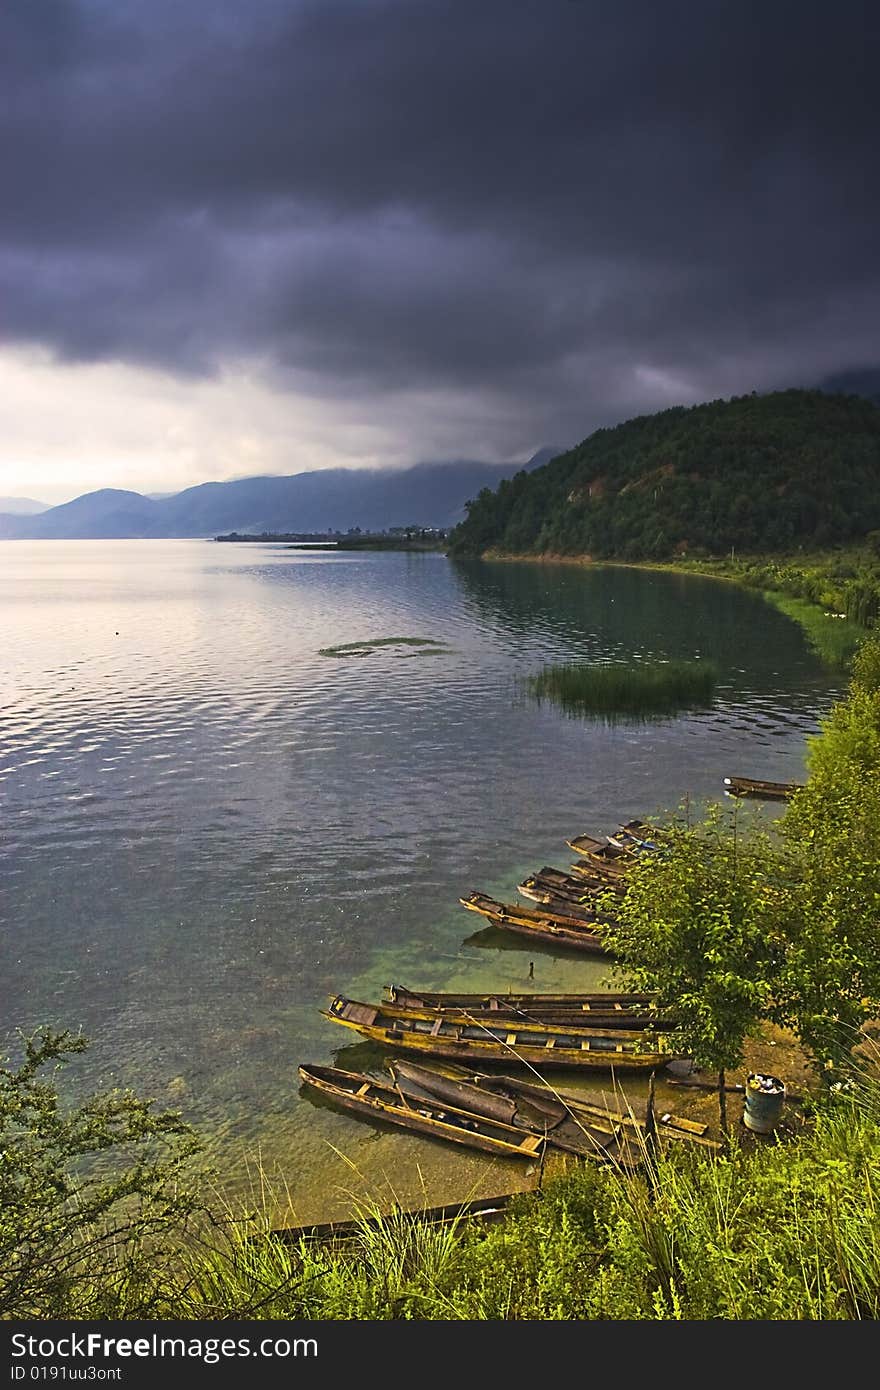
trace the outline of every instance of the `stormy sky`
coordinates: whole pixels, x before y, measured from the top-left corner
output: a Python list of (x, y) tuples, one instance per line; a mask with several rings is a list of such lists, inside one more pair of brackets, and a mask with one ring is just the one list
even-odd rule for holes
[(575, 443), (599, 426), (670, 405), (818, 381), (839, 371), (880, 364), (879, 183), (877, 177), (880, 21), (867, 0), (747, 0), (316, 0), (5, 0), (0, 11), (0, 390), (0, 493), (58, 500), (103, 485), (167, 492), (210, 479), (338, 465), (402, 464), (439, 458), (525, 459), (542, 445)]

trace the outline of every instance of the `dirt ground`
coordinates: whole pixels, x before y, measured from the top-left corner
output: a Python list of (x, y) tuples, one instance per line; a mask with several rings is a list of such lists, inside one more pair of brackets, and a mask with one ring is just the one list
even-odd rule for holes
[[(754, 1146), (795, 1136), (803, 1129), (805, 1121), (801, 1098), (819, 1094), (822, 1088), (821, 1079), (806, 1053), (792, 1034), (771, 1024), (765, 1024), (746, 1044), (744, 1066), (727, 1075), (727, 1085), (744, 1087), (749, 1074), (755, 1072), (777, 1076), (786, 1083), (786, 1097), (781, 1120), (771, 1135), (765, 1135), (749, 1130), (742, 1122), (744, 1106), (744, 1090), (727, 1093), (728, 1120), (731, 1130), (735, 1130), (743, 1144)], [(677, 1084), (675, 1078), (667, 1077), (658, 1085), (657, 1104), (666, 1104), (678, 1115), (708, 1124), (708, 1136), (719, 1138), (719, 1117), (716, 1075), (695, 1070), (687, 1080), (696, 1080), (709, 1089), (699, 1089)], [(859, 1050), (867, 1070), (880, 1072), (880, 1022), (865, 1027), (866, 1042)]]

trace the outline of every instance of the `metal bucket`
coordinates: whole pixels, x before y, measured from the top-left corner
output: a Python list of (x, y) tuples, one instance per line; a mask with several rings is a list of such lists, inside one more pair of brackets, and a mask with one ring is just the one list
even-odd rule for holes
[(786, 1095), (785, 1084), (780, 1078), (766, 1074), (753, 1073), (748, 1076), (745, 1088), (743, 1123), (749, 1130), (759, 1133), (772, 1133), (781, 1118)]

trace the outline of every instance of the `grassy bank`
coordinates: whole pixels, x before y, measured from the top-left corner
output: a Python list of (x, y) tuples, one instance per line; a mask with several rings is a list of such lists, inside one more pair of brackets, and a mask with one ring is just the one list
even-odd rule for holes
[(459, 1228), (429, 1229), (404, 1216), (390, 1216), (377, 1231), (365, 1225), (362, 1237), (348, 1253), (291, 1249), (273, 1240), (246, 1241), (234, 1226), (224, 1242), (191, 1258), (176, 1316), (327, 1319), (512, 1320), (818, 1320), (877, 1319), (880, 1308), (880, 1097), (870, 1084), (856, 1095), (837, 1099), (818, 1112), (811, 1131), (789, 1144), (772, 1140), (750, 1151), (736, 1145), (723, 1160), (674, 1151), (658, 1159), (653, 1185), (589, 1166), (575, 1166), (534, 1195), (518, 1197), (508, 1218), (484, 1230), (463, 1222)]
[[(313, 1320), (876, 1320), (880, 1308), (880, 1091), (867, 1082), (859, 1091), (829, 1098), (806, 1125), (791, 1119), (780, 1134), (757, 1143), (746, 1135), (721, 1159), (676, 1146), (657, 1158), (650, 1182), (575, 1161), (540, 1190), (515, 1198), (508, 1215), (488, 1228), (466, 1221), (436, 1229), (404, 1213), (387, 1214), (376, 1227), (374, 1210), (361, 1207), (362, 1229), (346, 1248), (289, 1243), (272, 1236), (259, 1216), (214, 1209), (197, 1234), (171, 1231), (152, 1254), (138, 1241), (119, 1241), (118, 1262), (100, 1270), (71, 1268), (33, 1313), (37, 1318)], [(5, 1266), (0, 1282), (10, 1279), (13, 1266)]]

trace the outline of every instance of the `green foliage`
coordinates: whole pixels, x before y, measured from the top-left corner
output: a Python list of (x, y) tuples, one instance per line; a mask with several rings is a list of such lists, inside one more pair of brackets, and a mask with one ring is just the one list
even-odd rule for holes
[(782, 926), (788, 943), (785, 966), (778, 983), (777, 1020), (794, 1028), (817, 1057), (832, 1065), (849, 1062), (863, 1023), (880, 1012), (880, 639), (870, 638), (858, 652), (848, 697), (835, 706), (808, 747), (808, 782), (788, 806), (780, 826), (790, 855), (798, 858), (797, 878), (785, 902)]
[(195, 1253), (181, 1280), (177, 1317), (468, 1320), (728, 1320), (737, 1322), (877, 1319), (880, 1314), (880, 1098), (875, 1082), (827, 1098), (797, 1139), (734, 1147), (722, 1158), (675, 1146), (657, 1157), (654, 1182), (576, 1163), (546, 1181), (541, 1191), (517, 1198), (505, 1220), (488, 1228), (463, 1222), (456, 1228), (434, 1232), (405, 1216), (391, 1215), (346, 1249), (287, 1247), (278, 1240), (248, 1241), (233, 1228), (223, 1248)]
[(151, 1103), (124, 1091), (95, 1096), (76, 1109), (63, 1110), (55, 1083), (45, 1073), (86, 1048), (86, 1040), (47, 1030), (25, 1042), (24, 1058), (16, 1068), (0, 1069), (0, 1318), (152, 1317), (161, 1304), (171, 1256), (164, 1242), (171, 1235), (176, 1246), (196, 1199), (176, 1184), (183, 1164), (196, 1149), (194, 1138), (177, 1113), (154, 1111)]
[(736, 1147), (724, 1158), (711, 1160), (679, 1153), (660, 1159), (653, 1195), (638, 1185), (614, 1188), (614, 1213), (609, 1225), (610, 1266), (605, 1275), (620, 1317), (669, 1320), (829, 1320), (875, 1318), (880, 1307), (880, 1217), (878, 1181), (880, 1146), (877, 1085), (869, 1086), (818, 1111), (814, 1131), (792, 1144), (775, 1143), (747, 1153)]
[(802, 544), (817, 547), (850, 542), (880, 527), (880, 409), (862, 397), (792, 390), (668, 410), (596, 432), (575, 448), (530, 473), (503, 482), (494, 494), (486, 488), (468, 507), (468, 515), (449, 537), (452, 554), (480, 554), (493, 549), (508, 553), (579, 554), (630, 561), (669, 557), (684, 552), (726, 555), (734, 548), (783, 552)]
[(701, 1066), (719, 1071), (741, 1064), (746, 1037), (756, 1021), (767, 1014), (780, 961), (780, 944), (767, 929), (769, 907), (777, 893), (774, 870), (777, 862), (766, 836), (756, 831), (747, 836), (737, 829), (738, 807), (727, 813), (718, 806), (711, 808), (705, 822), (695, 827), (675, 826), (664, 836), (662, 854), (642, 856), (627, 874), (627, 894), (607, 906), (613, 919), (602, 931), (617, 961), (615, 968), (631, 988), (657, 993), (657, 1008), (674, 1021), (673, 1044)]
[(529, 678), (528, 688), (537, 700), (550, 699), (572, 715), (586, 714), (643, 716), (674, 713), (677, 709), (710, 705), (718, 673), (710, 663), (681, 661), (657, 662), (633, 661), (604, 665), (588, 665), (572, 663), (545, 666), (538, 675)]

